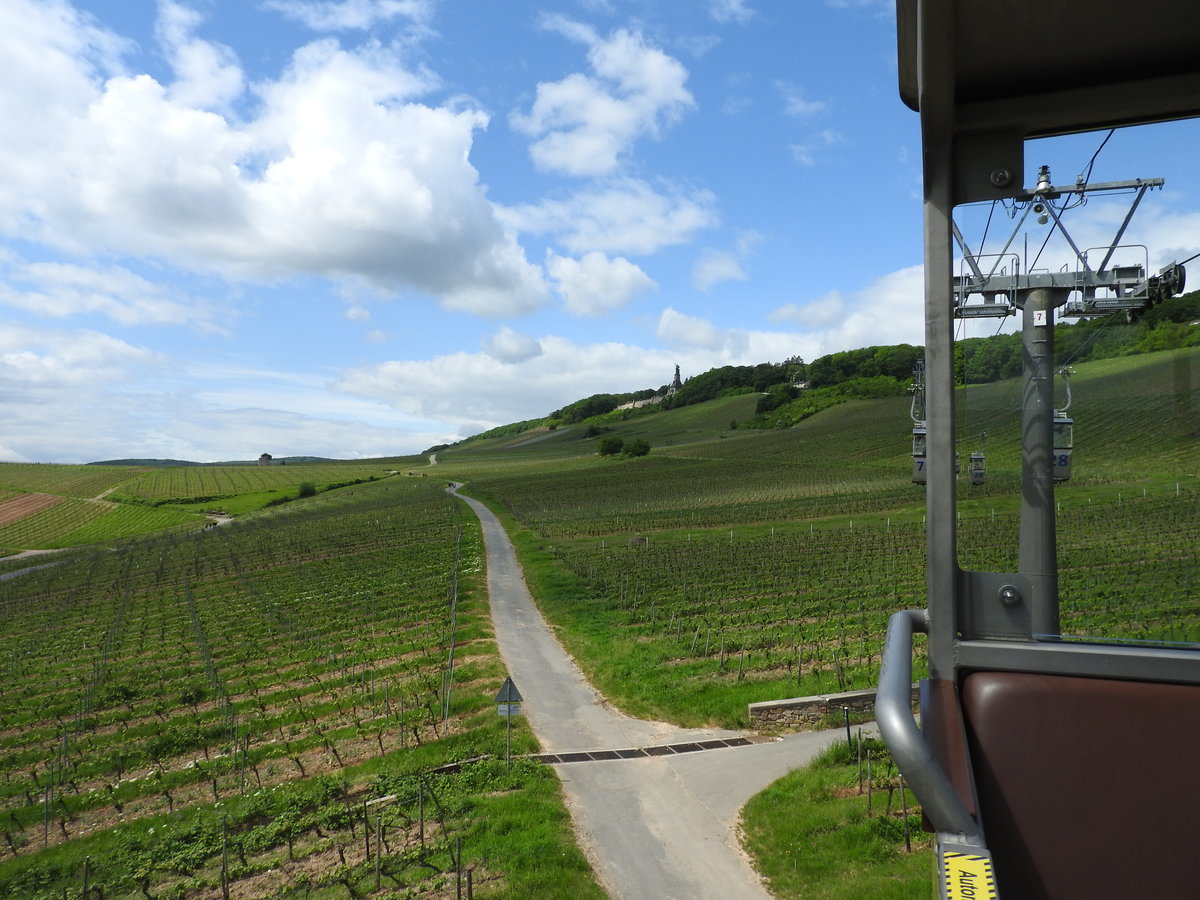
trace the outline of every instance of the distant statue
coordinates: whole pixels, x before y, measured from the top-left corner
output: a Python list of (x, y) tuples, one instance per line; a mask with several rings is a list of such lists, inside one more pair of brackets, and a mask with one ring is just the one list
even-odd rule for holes
[(258, 465), (265, 466), (270, 465), (273, 459), (272, 455), (268, 453), (263, 453), (258, 460)]
[(668, 395), (673, 394), (682, 388), (682, 384), (679, 365), (675, 364), (675, 371), (673, 381), (668, 391)]

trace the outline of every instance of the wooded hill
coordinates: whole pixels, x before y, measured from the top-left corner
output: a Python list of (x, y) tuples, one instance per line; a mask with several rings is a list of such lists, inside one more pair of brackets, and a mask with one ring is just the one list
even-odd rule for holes
[[(647, 413), (651, 408), (617, 410), (630, 402), (662, 396), (661, 409), (681, 408), (725, 396), (762, 393), (752, 415), (735, 422), (736, 428), (784, 428), (845, 400), (904, 395), (911, 385), (914, 365), (924, 354), (924, 347), (901, 344), (869, 347), (827, 354), (808, 363), (796, 356), (779, 363), (719, 367), (689, 378), (677, 392), (667, 396), (667, 386), (626, 393), (598, 393), (565, 406), (540, 419), (527, 420), (492, 429), (442, 449), (475, 440), (511, 436), (539, 426), (556, 427), (601, 417), (625, 420)], [(1200, 291), (1193, 291), (1127, 317), (1124, 312), (1071, 323), (1062, 321), (1054, 328), (1059, 365), (1200, 345)], [(956, 345), (959, 384), (986, 384), (1018, 376), (1021, 370), (1021, 337), (1019, 332), (961, 340)]]

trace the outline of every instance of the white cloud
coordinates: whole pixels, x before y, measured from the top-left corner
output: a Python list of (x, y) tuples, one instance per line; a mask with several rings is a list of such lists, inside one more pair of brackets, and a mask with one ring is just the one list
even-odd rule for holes
[(660, 317), (657, 332), (661, 340), (692, 361), (693, 371), (704, 371), (713, 367), (725, 365), (752, 365), (768, 361), (780, 361), (795, 356), (811, 359), (830, 351), (822, 349), (821, 336), (799, 332), (773, 331), (734, 328), (722, 329), (704, 319), (680, 313), (672, 308), (666, 308)]
[(225, 108), (241, 94), (244, 88), (244, 76), (235, 55), (229, 48), (196, 38), (192, 33), (202, 20), (198, 12), (171, 0), (160, 0), (156, 34), (167, 54), (175, 75), (175, 80), (170, 87), (170, 99), (180, 105), (206, 109)]
[(345, 315), (348, 320), (361, 323), (369, 322), (372, 318), (371, 312), (365, 307), (358, 305), (353, 305), (346, 310)]
[[(155, 284), (121, 267), (90, 268), (72, 264), (46, 262), (16, 266), (7, 272), (5, 281), (0, 283), (0, 303), (42, 315), (62, 319), (80, 314), (99, 313), (123, 325), (187, 325), (203, 332), (227, 333), (224, 321), (230, 316), (229, 310), (218, 311), (210, 304), (184, 294), (176, 288)], [(0, 273), (6, 268), (0, 263)]]
[[(1128, 230), (1122, 239), (1122, 244), (1129, 248), (1114, 255), (1114, 262), (1119, 262), (1124, 258), (1131, 263), (1148, 264), (1152, 274), (1169, 263), (1184, 260), (1200, 251), (1200, 213), (1169, 211), (1169, 203), (1155, 197), (1153, 204), (1148, 196), (1130, 222)], [(1078, 213), (1064, 215), (1064, 222), (1080, 249), (1108, 247), (1129, 209), (1129, 197), (1115, 201), (1093, 200)], [(1076, 266), (1073, 253), (1056, 233), (1056, 238), (1039, 262), (1039, 266)], [(1093, 265), (1098, 264), (1099, 259), (1094, 251), (1088, 255)], [(1136, 245), (1143, 245), (1149, 252), (1141, 251)], [(1187, 268), (1199, 269), (1194, 261)]]
[(709, 248), (702, 250), (692, 269), (692, 284), (699, 290), (706, 292), (720, 282), (730, 280), (747, 280), (747, 275), (742, 264), (765, 239), (759, 232), (752, 230), (739, 231), (733, 252)]
[(423, 105), (413, 98), (433, 86), (428, 74), (406, 70), (393, 53), (372, 42), (352, 52), (327, 39), (298, 49), (282, 77), (255, 85), (257, 118), (243, 122), (196, 105), (228, 103), (241, 78), (228, 52), (189, 37), (196, 18), (174, 3), (165, 4), (160, 30), (178, 77), (166, 86), (146, 74), (100, 76), (116, 67), (118, 42), (59, 5), (12, 0), (0, 6), (0, 53), (10, 88), (0, 95), (0, 114), (23, 125), (0, 143), (0, 232), (85, 254), (107, 251), (165, 259), (185, 267), (245, 279), (269, 279), (300, 274), (364, 280), (386, 291), (433, 294), (448, 308), (484, 315), (512, 315), (529, 311), (549, 299), (540, 270), (528, 262), (513, 233), (501, 226), (468, 159), (475, 131), (486, 126), (488, 116), (477, 110)]
[(609, 253), (651, 254), (664, 247), (689, 242), (698, 230), (717, 225), (716, 197), (708, 190), (666, 186), (661, 192), (642, 180), (621, 177), (563, 199), (548, 199), (536, 204), (517, 205), (503, 211), (500, 216), (512, 227), (533, 234), (553, 234), (562, 245), (574, 253), (597, 251)]
[(535, 339), (505, 326), (483, 342), (483, 350), (490, 357), (503, 363), (512, 364), (521, 363), (542, 355), (543, 349), (540, 343)]
[(796, 162), (807, 167), (815, 166), (821, 160), (823, 151), (843, 143), (845, 139), (841, 133), (832, 129), (825, 129), (815, 134), (806, 143), (789, 145), (791, 151)]
[(156, 365), (164, 361), (158, 354), (95, 331), (38, 329), (8, 323), (0, 332), (0, 392), (5, 396), (6, 409), (27, 404), (40, 405), (64, 391), (89, 393), (103, 385), (125, 380), (132, 369), (147, 365)]
[(699, 290), (707, 292), (718, 283), (729, 280), (746, 280), (747, 276), (737, 258), (729, 252), (708, 248), (702, 251), (692, 270), (692, 284)]
[(688, 348), (698, 348), (720, 352), (727, 349), (733, 339), (732, 332), (720, 330), (706, 319), (689, 316), (669, 306), (659, 315), (658, 338), (673, 347)]
[(579, 177), (613, 174), (634, 142), (644, 136), (658, 136), (663, 125), (675, 122), (695, 102), (685, 86), (688, 72), (678, 61), (647, 43), (641, 33), (619, 29), (603, 40), (590, 28), (558, 15), (544, 18), (543, 26), (575, 41), (587, 44), (591, 74), (574, 73), (557, 82), (539, 82), (535, 100), (528, 114), (513, 112), (509, 121), (515, 129), (533, 138), (529, 153), (538, 168)]
[(724, 24), (735, 22), (739, 24), (745, 23), (755, 16), (755, 11), (746, 6), (746, 0), (709, 0), (709, 13), (715, 21)]
[(924, 286), (922, 266), (913, 266), (890, 273), (849, 295), (833, 291), (807, 303), (792, 303), (776, 308), (769, 316), (770, 321), (795, 323), (804, 327), (806, 337), (815, 343), (816, 349), (802, 355), (809, 359), (832, 352), (853, 348), (901, 343), (924, 344)]
[(578, 316), (595, 316), (624, 307), (641, 293), (657, 288), (657, 284), (637, 266), (622, 257), (610, 259), (602, 253), (594, 251), (577, 260), (548, 252), (546, 268), (549, 274), (557, 283), (556, 287), (564, 299), (568, 311)]
[(432, 18), (434, 4), (429, 0), (263, 0), (264, 7), (281, 13), (317, 31), (366, 30), (377, 24), (391, 21), (397, 18), (407, 19), (418, 25), (426, 26)]
[[(506, 362), (486, 352), (450, 354), (427, 360), (401, 360), (346, 369), (333, 388), (398, 408), (406, 414), (428, 417), (452, 424), (464, 435), (513, 422), (544, 416), (566, 404), (599, 391), (629, 391), (657, 387), (669, 381), (678, 354), (618, 343), (581, 344), (563, 337), (547, 336), (537, 339), (543, 353), (515, 363)], [(700, 371), (698, 362), (690, 371)]]
[(784, 101), (784, 113), (789, 116), (804, 117), (810, 116), (824, 109), (826, 105), (823, 101), (812, 101), (807, 99), (798, 87), (787, 82), (777, 81), (776, 86)]

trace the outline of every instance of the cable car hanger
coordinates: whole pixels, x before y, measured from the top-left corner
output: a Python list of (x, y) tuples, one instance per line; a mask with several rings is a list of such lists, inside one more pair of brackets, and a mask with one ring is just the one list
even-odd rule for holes
[[(1036, 187), (1013, 196), (1014, 208), (1022, 211), (999, 254), (973, 253), (956, 222), (951, 221), (951, 235), (963, 254), (963, 265), (970, 270), (953, 278), (954, 316), (960, 318), (1003, 317), (1013, 315), (1022, 304), (1024, 291), (1049, 288), (1082, 295), (1080, 299), (1066, 304), (1061, 313), (1068, 316), (1102, 315), (1118, 309), (1142, 309), (1183, 291), (1184, 273), (1182, 265), (1172, 262), (1156, 275), (1147, 276), (1144, 246), (1142, 264), (1108, 267), (1146, 191), (1164, 186), (1163, 178), (1140, 179), (1089, 184), (1081, 173), (1076, 185), (1052, 185), (1048, 165), (1040, 168)], [(1084, 251), (1077, 245), (1063, 222), (1061, 212), (1069, 207), (1056, 208), (1053, 200), (1076, 195), (1079, 206), (1089, 192), (1133, 192), (1133, 199), (1110, 244)], [(1050, 234), (1060, 231), (1076, 258), (1076, 270), (1067, 272), (1021, 272), (1020, 256), (1008, 251), (1032, 213), (1042, 225), (1053, 221)], [(1093, 269), (1088, 256), (1093, 249), (1105, 251), (1099, 266)], [(991, 267), (985, 274), (982, 263), (991, 259)], [(982, 302), (970, 302), (974, 296), (982, 296)], [(1105, 293), (1097, 298), (1097, 290)]]

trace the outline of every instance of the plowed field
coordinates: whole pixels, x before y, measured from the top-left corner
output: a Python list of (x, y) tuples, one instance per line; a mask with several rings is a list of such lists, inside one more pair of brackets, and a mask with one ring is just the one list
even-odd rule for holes
[(36, 493), (20, 496), (0, 503), (0, 527), (11, 524), (27, 516), (54, 505), (64, 498), (55, 495)]

